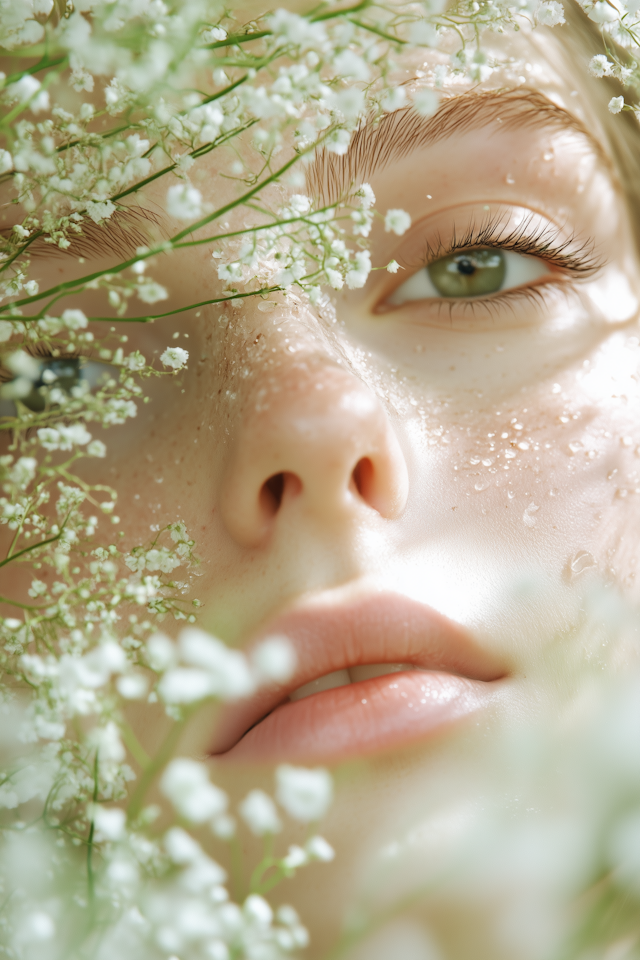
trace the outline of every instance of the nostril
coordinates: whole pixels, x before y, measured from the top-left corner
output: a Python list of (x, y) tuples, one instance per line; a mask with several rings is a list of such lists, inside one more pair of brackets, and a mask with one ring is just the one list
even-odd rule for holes
[(352, 477), (354, 485), (360, 496), (365, 502), (371, 504), (374, 496), (374, 467), (372, 461), (367, 457), (359, 460), (353, 471)]
[(267, 516), (272, 517), (278, 512), (281, 506), (283, 498), (286, 491), (288, 497), (293, 496), (301, 492), (302, 488), (302, 484), (299, 478), (295, 474), (288, 472), (281, 472), (269, 478), (263, 485), (260, 492), (260, 503)]
[(281, 504), (284, 491), (285, 481), (285, 475), (281, 472), (270, 477), (263, 485), (260, 494), (260, 501), (263, 508), (268, 515), (273, 516), (278, 512)]

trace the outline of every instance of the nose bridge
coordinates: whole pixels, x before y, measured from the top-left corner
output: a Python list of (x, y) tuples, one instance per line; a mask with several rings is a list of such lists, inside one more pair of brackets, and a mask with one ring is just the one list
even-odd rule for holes
[(220, 510), (231, 535), (243, 545), (259, 545), (269, 534), (282, 511), (301, 507), (304, 515), (326, 524), (347, 520), (350, 515), (369, 510), (389, 519), (400, 515), (407, 496), (407, 471), (401, 449), (383, 406), (373, 392), (353, 374), (334, 365), (314, 366), (303, 364), (282, 374), (269, 389), (262, 388), (256, 401), (247, 403), (233, 434), (220, 492)]

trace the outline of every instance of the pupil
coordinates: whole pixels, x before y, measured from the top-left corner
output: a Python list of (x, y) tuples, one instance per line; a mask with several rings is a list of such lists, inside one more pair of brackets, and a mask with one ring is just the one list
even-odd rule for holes
[(476, 267), (472, 260), (468, 258), (464, 257), (457, 260), (458, 272), (466, 276), (471, 276), (476, 272)]

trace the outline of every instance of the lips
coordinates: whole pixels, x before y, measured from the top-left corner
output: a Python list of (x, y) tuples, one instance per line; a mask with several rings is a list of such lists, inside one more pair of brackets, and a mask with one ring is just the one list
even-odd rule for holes
[(307, 607), (293, 610), (270, 622), (254, 639), (251, 647), (273, 634), (287, 635), (295, 650), (298, 667), (288, 683), (260, 688), (252, 698), (227, 706), (222, 712), (211, 751), (216, 757), (249, 762), (293, 761), (310, 763), (335, 761), (388, 750), (426, 739), (453, 722), (486, 706), (496, 693), (496, 682), (506, 676), (505, 666), (481, 648), (467, 632), (429, 607), (394, 594), (380, 594), (339, 605)]

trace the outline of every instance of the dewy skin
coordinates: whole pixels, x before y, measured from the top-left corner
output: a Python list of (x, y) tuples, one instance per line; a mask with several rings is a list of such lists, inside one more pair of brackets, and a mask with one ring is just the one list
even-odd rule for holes
[(276, 960), (289, 956), (378, 960), (577, 960), (639, 956), (640, 820), (637, 569), (640, 491), (639, 296), (637, 232), (640, 174), (638, 10), (629, 2), (334, 3), (223, 7), (215, 0), (0, 0), (0, 379), (0, 631), (2, 666), (0, 780), (0, 950), (15, 960)]

